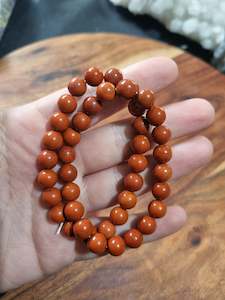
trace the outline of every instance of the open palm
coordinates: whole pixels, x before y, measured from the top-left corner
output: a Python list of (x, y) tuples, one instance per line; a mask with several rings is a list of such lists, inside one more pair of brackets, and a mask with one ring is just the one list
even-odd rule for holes
[[(57, 225), (49, 222), (46, 217), (46, 212), (39, 202), (40, 192), (34, 183), (37, 172), (36, 165), (36, 157), (40, 150), (40, 141), (46, 129), (46, 122), (52, 113), (57, 110), (57, 98), (67, 91), (62, 90), (26, 105), (13, 108), (1, 114), (2, 124), (1, 134), (0, 163), (1, 172), (0, 183), (0, 290), (5, 290), (16, 287), (26, 282), (40, 278), (44, 275), (54, 272), (76, 260), (88, 258), (90, 256), (80, 243), (55, 234)], [(132, 135), (128, 121), (106, 125), (92, 130), (82, 134), (81, 142), (76, 148), (77, 157), (75, 164), (80, 173), (76, 180), (82, 189), (80, 198), (86, 208), (86, 212), (96, 211), (111, 206), (116, 195), (119, 181), (127, 171), (127, 166), (123, 163), (126, 146)], [(172, 130), (173, 138), (191, 134), (210, 125), (214, 118), (214, 111), (212, 107), (205, 99), (190, 99), (166, 107), (167, 115), (166, 125)], [(177, 68), (174, 62), (167, 58), (153, 58), (128, 67), (124, 72), (125, 77), (133, 79), (143, 88), (150, 88), (157, 91), (171, 83), (177, 76)], [(173, 158), (171, 162), (175, 179), (205, 164), (210, 160), (212, 153), (212, 145), (205, 137), (197, 136), (173, 147)], [(158, 221), (156, 233), (144, 238), (146, 242), (154, 240), (173, 233), (183, 225), (186, 219), (186, 215), (183, 209), (177, 205), (169, 208), (166, 216)], [(93, 125), (127, 105), (124, 103), (107, 104), (103, 112), (93, 119)], [(127, 224), (117, 228), (118, 234), (128, 227), (134, 218), (131, 216)], [(143, 175), (149, 186), (149, 169)], [(139, 194), (145, 194), (147, 184), (145, 184)], [(195, 148), (195, 156), (191, 153)], [(78, 105), (82, 104), (81, 98)], [(96, 217), (92, 221), (98, 221)]]

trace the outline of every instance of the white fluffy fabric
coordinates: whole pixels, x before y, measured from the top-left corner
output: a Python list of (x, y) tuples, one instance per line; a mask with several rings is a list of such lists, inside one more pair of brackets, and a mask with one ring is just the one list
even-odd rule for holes
[(214, 50), (224, 42), (225, 34), (225, 0), (110, 0), (113, 4), (129, 8), (127, 9), (135, 14), (149, 14), (164, 24), (170, 31), (181, 34), (199, 42), (205, 49)]

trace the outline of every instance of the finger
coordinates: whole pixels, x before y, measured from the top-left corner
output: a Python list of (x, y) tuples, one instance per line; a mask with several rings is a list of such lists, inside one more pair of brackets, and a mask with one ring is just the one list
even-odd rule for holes
[[(182, 207), (178, 206), (170, 206), (167, 208), (167, 212), (166, 214), (163, 218), (157, 219), (156, 218), (157, 227), (156, 225), (156, 230), (153, 234), (149, 235), (144, 235), (144, 242), (148, 242), (160, 239), (164, 237), (174, 233), (177, 231), (185, 224), (186, 220), (186, 213)], [(117, 232), (118, 234), (122, 234), (124, 233), (131, 228), (135, 226), (137, 221), (140, 217), (140, 215), (137, 216), (133, 215), (129, 217), (129, 219), (127, 223), (121, 226), (117, 226)], [(149, 214), (146, 211), (145, 214)]]
[[(82, 142), (79, 146), (80, 152), (83, 158), (85, 174), (89, 174), (111, 167), (120, 163), (125, 159), (124, 155), (127, 151), (128, 142), (129, 142), (134, 134), (134, 130), (126, 120), (121, 122), (113, 123), (96, 129), (90, 132), (85, 133), (82, 138)], [(166, 106), (167, 119), (165, 125), (171, 129), (172, 137), (175, 138), (183, 136), (200, 130), (209, 126), (213, 122), (215, 114), (214, 109), (210, 103), (203, 99), (191, 99)]]
[[(141, 89), (144, 88), (150, 88), (154, 91), (157, 91), (165, 87), (169, 84), (175, 80), (178, 74), (178, 70), (175, 62), (169, 58), (165, 57), (156, 57), (147, 59), (129, 66), (123, 70), (124, 78), (132, 79), (138, 83)], [(53, 93), (36, 101), (36, 102), (25, 105), (24, 106), (25, 109), (29, 108), (34, 107), (45, 116), (48, 117), (55, 111), (57, 110), (57, 102), (59, 97), (63, 94), (68, 93), (68, 89), (64, 88)], [(119, 110), (126, 105), (127, 105), (127, 101), (114, 102), (105, 104), (106, 107), (102, 110), (104, 111), (97, 116), (93, 118), (92, 125)], [(86, 97), (95, 93), (95, 88), (89, 87), (85, 95), (79, 99), (78, 104), (78, 110), (80, 110), (82, 106), (83, 101)]]
[[(122, 181), (123, 178), (130, 170), (127, 164), (121, 164), (121, 165), (110, 168), (88, 176), (84, 178), (87, 194), (88, 192), (88, 202), (86, 205), (88, 210), (95, 210), (104, 208), (115, 204), (115, 198), (118, 192), (122, 190), (123, 186)], [(212, 157), (213, 149), (212, 143), (206, 138), (202, 136), (198, 136), (190, 139), (182, 143), (173, 146), (173, 157), (170, 163), (173, 170), (173, 179), (176, 179), (208, 163)], [(140, 174), (143, 176), (144, 182), (142, 189), (136, 193), (137, 195), (141, 195), (150, 189), (151, 183), (151, 167)], [(150, 167), (154, 164), (150, 162)], [(194, 150), (194, 156), (193, 153), (193, 148)]]
[[(145, 243), (160, 239), (166, 236), (173, 234), (182, 228), (186, 221), (187, 217), (185, 212), (183, 208), (179, 206), (171, 206), (169, 207), (168, 207), (166, 215), (162, 218), (160, 219), (156, 219), (156, 230), (153, 234), (147, 235), (143, 235), (143, 242)], [(116, 226), (116, 231), (118, 235), (122, 235), (128, 230), (131, 228), (135, 227), (137, 220), (140, 216), (130, 215), (128, 221), (125, 225), (120, 226)], [(85, 259), (96, 257), (96, 255), (92, 253), (85, 251), (84, 253), (83, 250), (81, 254), (81, 252), (76, 254), (76, 260)], [(97, 225), (102, 219), (100, 218), (91, 218), (92, 222)], [(129, 249), (128, 247), (127, 250)]]

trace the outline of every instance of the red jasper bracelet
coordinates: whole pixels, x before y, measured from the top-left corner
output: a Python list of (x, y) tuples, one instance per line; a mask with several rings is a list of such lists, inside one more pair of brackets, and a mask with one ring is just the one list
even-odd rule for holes
[[(156, 228), (155, 218), (162, 218), (166, 213), (166, 205), (163, 201), (170, 195), (170, 187), (167, 181), (172, 177), (172, 168), (167, 164), (172, 155), (171, 148), (168, 144), (171, 135), (170, 130), (162, 125), (166, 118), (165, 111), (154, 104), (154, 93), (150, 90), (139, 90), (138, 85), (132, 80), (124, 79), (122, 74), (117, 68), (110, 68), (104, 75), (98, 68), (92, 67), (87, 70), (83, 79), (76, 77), (70, 81), (68, 87), (69, 93), (61, 96), (58, 101), (59, 112), (54, 113), (50, 119), (51, 130), (45, 133), (42, 142), (44, 148), (38, 156), (37, 160), (40, 171), (37, 176), (37, 183), (42, 187), (41, 201), (49, 207), (48, 217), (52, 222), (63, 223), (62, 232), (65, 236), (78, 238), (86, 242), (88, 249), (93, 252), (100, 255), (107, 251), (113, 255), (120, 255), (124, 252), (126, 247), (137, 248), (143, 243), (143, 234), (152, 234)], [(131, 171), (124, 177), (123, 182), (124, 189), (117, 196), (118, 205), (112, 208), (109, 219), (101, 222), (96, 227), (89, 219), (84, 217), (85, 211), (83, 204), (79, 201), (80, 189), (74, 181), (77, 176), (77, 170), (73, 163), (76, 158), (74, 147), (81, 141), (81, 132), (87, 130), (91, 124), (91, 117), (103, 110), (104, 102), (115, 101), (124, 101), (124, 97), (128, 102), (128, 110), (135, 118), (132, 125), (136, 133), (130, 144), (132, 153), (127, 162)], [(136, 206), (137, 200), (135, 193), (143, 187), (143, 179), (140, 173), (148, 167), (149, 163), (148, 159), (144, 154), (151, 149), (153, 141), (156, 145), (153, 151), (153, 157), (156, 163), (153, 169), (153, 180), (152, 193), (155, 199), (148, 204), (148, 213), (137, 220), (136, 227), (129, 230), (122, 236), (116, 235), (116, 226), (125, 224), (128, 219), (128, 210)], [(77, 107), (77, 98), (84, 95), (88, 85), (96, 87), (96, 96), (88, 96), (83, 103), (83, 112), (77, 112), (73, 115)], [(54, 187), (58, 180), (64, 184), (61, 189)], [(60, 161), (60, 168), (57, 172), (53, 169)], [(149, 133), (149, 126), (155, 126), (151, 133)]]

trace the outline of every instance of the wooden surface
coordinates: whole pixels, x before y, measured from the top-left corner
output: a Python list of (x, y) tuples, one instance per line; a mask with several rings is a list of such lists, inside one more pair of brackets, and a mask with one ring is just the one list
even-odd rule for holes
[(60, 37), (34, 44), (14, 52), (0, 61), (0, 90), (1, 95), (0, 104), (2, 108), (16, 104), (30, 101), (47, 93), (64, 86), (72, 75), (82, 73), (89, 65), (96, 65), (105, 68), (112, 66), (122, 67), (126, 65), (151, 56), (162, 55), (173, 57), (179, 66), (180, 76), (177, 82), (159, 94), (159, 102), (164, 103), (173, 102), (192, 97), (204, 97), (210, 100), (217, 112), (215, 125), (203, 132), (213, 141), (215, 152), (212, 162), (206, 168), (198, 170), (176, 182), (175, 193), (170, 202), (181, 204), (186, 209), (189, 216), (186, 226), (179, 232), (171, 236), (142, 247), (136, 251), (127, 251), (122, 257), (117, 258), (109, 256), (89, 261), (77, 262), (58, 273), (40, 282), (26, 285), (5, 295), (2, 299), (86, 299), (90, 300), (137, 299), (159, 300), (178, 299), (186, 300), (195, 299), (225, 299), (225, 138), (225, 107), (224, 103), (225, 87), (225, 77), (208, 65), (196, 58), (173, 47), (150, 40), (127, 36), (103, 34), (89, 35), (84, 34)]

